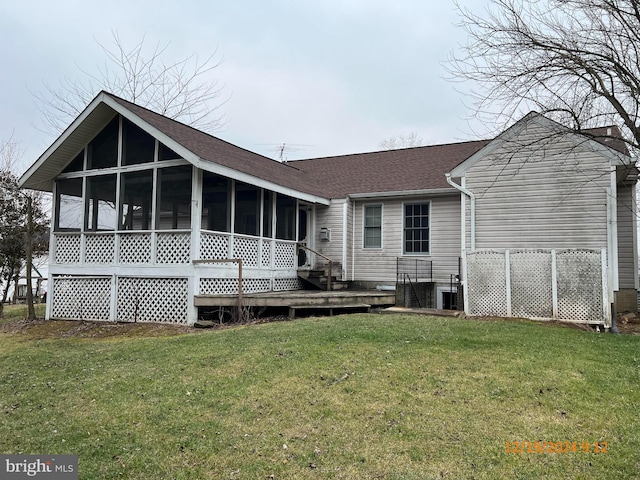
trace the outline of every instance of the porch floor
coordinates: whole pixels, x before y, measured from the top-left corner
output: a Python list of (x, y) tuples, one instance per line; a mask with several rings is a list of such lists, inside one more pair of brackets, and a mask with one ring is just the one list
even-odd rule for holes
[[(243, 294), (242, 303), (244, 307), (280, 307), (311, 308), (315, 306), (319, 308), (337, 308), (355, 305), (386, 306), (395, 305), (395, 292), (391, 291), (365, 290), (344, 290), (332, 291), (310, 290), (286, 291), (254, 293)], [(238, 300), (237, 295), (199, 295), (194, 297), (194, 303), (195, 307), (237, 306)]]

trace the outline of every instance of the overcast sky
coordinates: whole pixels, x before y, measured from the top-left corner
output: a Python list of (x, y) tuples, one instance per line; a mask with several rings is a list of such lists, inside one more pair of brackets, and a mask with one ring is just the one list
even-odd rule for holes
[[(278, 145), (286, 143), (285, 155), (289, 160), (378, 150), (383, 139), (415, 132), (427, 144), (476, 139), (483, 129), (466, 121), (471, 111), (459, 89), (463, 87), (448, 80), (443, 64), (463, 40), (463, 31), (454, 25), (458, 18), (453, 1), (401, 0), (155, 0), (113, 0), (105, 3), (86, 0), (35, 1), (23, 0), (0, 3), (0, 97), (0, 142), (13, 136), (24, 152), (19, 172), (27, 168), (56, 139), (36, 128), (42, 124), (33, 91), (41, 91), (45, 81), (56, 87), (64, 77), (82, 78), (81, 68), (90, 72), (105, 60), (96, 40), (108, 45), (112, 41), (111, 32), (116, 29), (126, 45), (134, 45), (146, 34), (145, 44), (170, 43), (165, 58), (179, 60), (195, 52), (203, 58), (217, 50), (221, 65), (211, 72), (223, 87), (222, 96), (228, 99), (221, 109), (227, 124), (216, 136), (251, 150), (276, 159)], [(461, 3), (479, 11), (486, 0), (466, 0)]]

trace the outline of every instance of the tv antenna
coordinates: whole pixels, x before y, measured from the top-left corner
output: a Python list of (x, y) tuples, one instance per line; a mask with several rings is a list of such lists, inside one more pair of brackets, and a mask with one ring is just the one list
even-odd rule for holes
[(304, 144), (293, 144), (284, 142), (280, 144), (260, 144), (262, 145), (266, 145), (270, 147), (269, 150), (275, 155), (274, 159), (282, 163), (287, 162), (288, 160), (288, 154), (299, 151), (303, 150), (308, 147), (312, 147), (314, 145)]

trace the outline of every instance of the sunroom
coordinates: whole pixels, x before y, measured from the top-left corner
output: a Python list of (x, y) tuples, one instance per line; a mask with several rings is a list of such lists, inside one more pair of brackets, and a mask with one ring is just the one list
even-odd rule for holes
[[(194, 323), (198, 315), (192, 299), (198, 295), (238, 294), (240, 277), (243, 293), (301, 289), (297, 245), (309, 230), (315, 197), (246, 173), (227, 168), (191, 152), (189, 147), (156, 130), (143, 119), (111, 102), (109, 111), (100, 102), (64, 134), (23, 177), (23, 184), (31, 188), (44, 183), (49, 174), (53, 196), (48, 318)], [(90, 135), (81, 128), (100, 119), (103, 124)], [(279, 168), (280, 164), (260, 156), (259, 161), (276, 163), (264, 168)], [(231, 154), (239, 147), (224, 144)], [(77, 148), (72, 155), (67, 155), (73, 144)], [(52, 174), (56, 161), (60, 170)]]

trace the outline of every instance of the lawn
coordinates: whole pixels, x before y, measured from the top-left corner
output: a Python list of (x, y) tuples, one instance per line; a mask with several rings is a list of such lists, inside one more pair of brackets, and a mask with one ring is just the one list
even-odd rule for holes
[(552, 324), (510, 321), (484, 321), (418, 316), (362, 314), (269, 323), (176, 335), (132, 335), (67, 336), (59, 325), (56, 339), (42, 334), (48, 321), (34, 329), (0, 332), (0, 453), (78, 454), (80, 479), (439, 479), (640, 478), (640, 336), (600, 334)]

